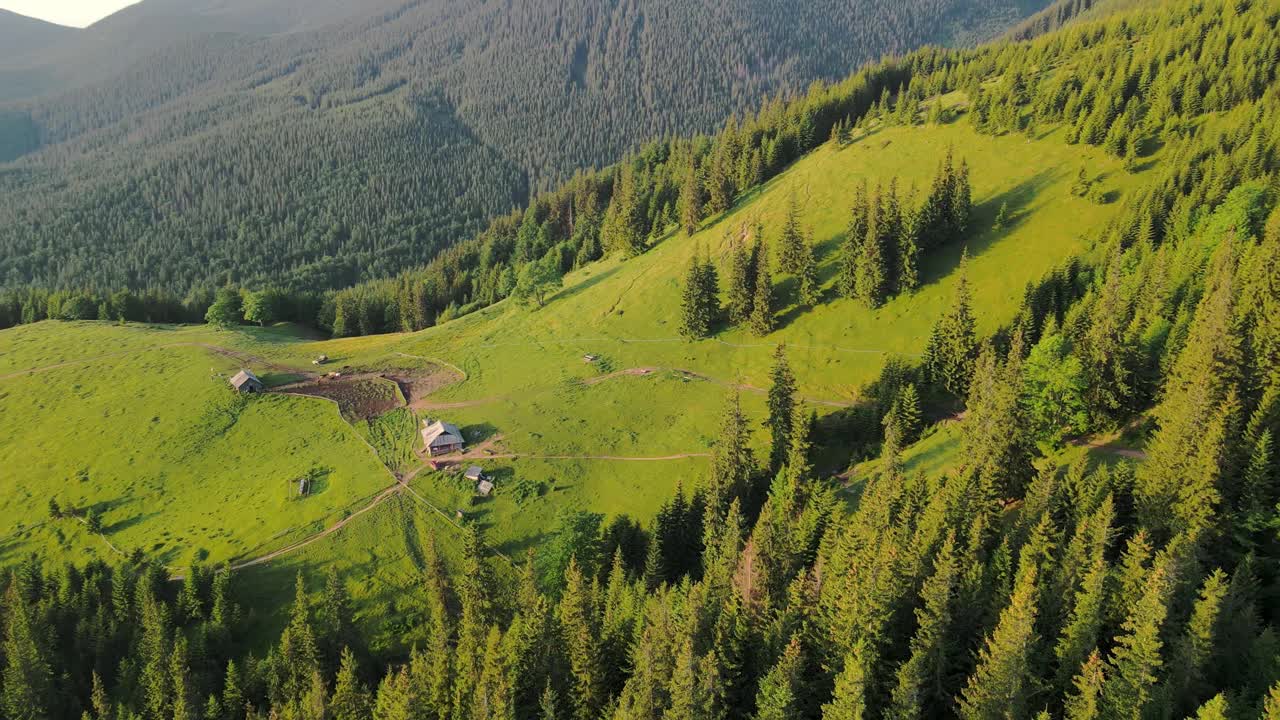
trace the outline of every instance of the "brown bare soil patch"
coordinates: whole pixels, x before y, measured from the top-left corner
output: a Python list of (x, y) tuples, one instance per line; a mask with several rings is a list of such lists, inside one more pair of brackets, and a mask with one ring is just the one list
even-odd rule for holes
[(403, 405), (394, 382), (375, 375), (358, 376), (337, 378), (322, 378), (313, 382), (294, 384), (278, 390), (286, 393), (325, 398), (336, 403), (343, 417), (351, 423), (379, 416)]

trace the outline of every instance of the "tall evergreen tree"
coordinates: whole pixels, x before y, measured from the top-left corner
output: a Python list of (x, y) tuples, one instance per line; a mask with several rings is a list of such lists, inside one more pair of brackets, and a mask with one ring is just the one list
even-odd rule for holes
[(977, 667), (963, 690), (958, 709), (961, 719), (974, 720), (1024, 716), (1033, 688), (1033, 680), (1026, 672), (1034, 651), (1036, 636), (1034, 627), (1037, 614), (1037, 587), (1038, 569), (1036, 563), (1023, 563), (1008, 605), (1000, 614), (999, 621), (980, 652)]
[(857, 297), (859, 267), (863, 253), (862, 247), (866, 238), (869, 212), (866, 181), (862, 180), (855, 186), (854, 198), (850, 212), (850, 218), (841, 245), (839, 256), (839, 270), (837, 284), (841, 295), (848, 298)]
[(1134, 604), (1117, 638), (1108, 663), (1110, 670), (1102, 694), (1102, 707), (1106, 717), (1140, 719), (1152, 698), (1153, 688), (1158, 679), (1156, 673), (1162, 665), (1162, 643), (1160, 635), (1168, 610), (1168, 599), (1175, 579), (1170, 575), (1171, 557), (1165, 552), (1152, 569), (1148, 576), (1140, 598)]
[[(747, 247), (745, 241), (732, 244), (730, 261), (728, 297), (728, 310), (729, 322), (734, 325), (740, 325), (749, 321), (754, 303), (757, 259), (759, 253), (757, 240), (752, 240), (752, 247)], [(754, 237), (758, 238), (758, 231)]]
[(972, 298), (967, 279), (967, 253), (961, 259), (952, 307), (938, 320), (933, 329), (925, 353), (925, 368), (930, 380), (958, 397), (964, 397), (967, 393), (979, 347), (976, 335), (976, 322), (971, 309)]
[(1074, 691), (1067, 696), (1065, 707), (1065, 719), (1070, 720), (1094, 720), (1101, 717), (1100, 700), (1105, 679), (1104, 674), (1105, 665), (1095, 649), (1080, 667), (1074, 681)]
[(702, 220), (703, 206), (703, 184), (695, 157), (691, 156), (681, 188), (679, 203), (681, 223), (687, 235), (692, 236), (697, 230)]
[(356, 659), (350, 648), (343, 648), (333, 694), (329, 704), (333, 720), (362, 720), (369, 717), (371, 701), (368, 693), (358, 676)]
[(867, 213), (866, 234), (860, 246), (860, 252), (856, 265), (855, 296), (869, 307), (874, 308), (879, 307), (885, 301), (889, 287), (889, 259), (886, 253), (885, 241), (888, 236), (888, 219), (880, 187), (876, 187), (869, 201)]
[(933, 573), (924, 584), (920, 594), (924, 605), (916, 611), (917, 629), (910, 643), (910, 657), (896, 672), (896, 685), (892, 692), (891, 706), (885, 716), (896, 720), (915, 720), (922, 717), (935, 717), (943, 712), (948, 702), (946, 682), (949, 674), (948, 639), (957, 575), (954, 552), (954, 536), (949, 533), (934, 559)]
[(717, 274), (710, 260), (703, 258), (697, 253), (691, 260), (686, 276), (682, 296), (680, 333), (686, 338), (692, 340), (702, 339), (709, 336), (719, 313), (719, 295)]
[(859, 641), (845, 658), (842, 672), (837, 676), (832, 701), (822, 707), (822, 720), (861, 720), (867, 716), (869, 707), (873, 707), (872, 702), (869, 698), (873, 666), (871, 653), (864, 641)]
[(709, 495), (708, 506), (720, 515), (726, 512), (734, 498), (743, 498), (751, 489), (752, 477), (755, 470), (748, 422), (742, 410), (739, 396), (735, 390), (728, 396), (722, 415), (721, 423), (717, 438), (712, 448), (711, 475), (708, 485)]
[(753, 333), (758, 336), (763, 337), (772, 332), (775, 327), (775, 300), (772, 279), (767, 258), (763, 250), (758, 260), (755, 281), (755, 292), (750, 319), (750, 326)]
[(773, 368), (771, 372), (771, 384), (768, 394), (768, 416), (765, 423), (770, 432), (770, 471), (776, 473), (785, 463), (795, 423), (796, 381), (787, 359), (785, 344), (779, 344), (775, 350)]
[(11, 580), (3, 604), (7, 612), (3, 650), (4, 667), (0, 697), (3, 701), (4, 717), (16, 720), (39, 720), (51, 716), (52, 671), (40, 643), (40, 634), (35, 626), (27, 601), (18, 591), (18, 583)]
[(920, 248), (921, 214), (920, 209), (916, 207), (916, 190), (914, 183), (905, 199), (896, 239), (896, 256), (898, 264), (896, 269), (897, 289), (899, 293), (911, 293), (920, 286)]
[(801, 646), (799, 640), (793, 637), (786, 647), (780, 659), (761, 680), (756, 702), (755, 720), (800, 720), (803, 716), (801, 709), (801, 701), (804, 693), (803, 686), (803, 660)]
[(800, 224), (800, 216), (798, 200), (795, 190), (791, 190), (788, 202), (786, 217), (778, 244), (779, 268), (782, 273), (799, 276), (803, 267), (806, 250), (811, 254), (804, 232)]
[(570, 697), (574, 717), (578, 720), (591, 720), (596, 718), (604, 700), (603, 693), (599, 639), (599, 627), (594, 590), (590, 582), (582, 573), (575, 558), (571, 560), (565, 575), (565, 588), (556, 614), (565, 640), (572, 686)]

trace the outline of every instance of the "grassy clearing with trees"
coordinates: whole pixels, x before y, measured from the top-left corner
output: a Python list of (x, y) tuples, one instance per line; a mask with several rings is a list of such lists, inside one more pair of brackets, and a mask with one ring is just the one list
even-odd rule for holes
[[(266, 332), (250, 332), (262, 354), (443, 358), (466, 378), (435, 395), (467, 428), (508, 435), (512, 452), (659, 452), (709, 437), (700, 483), (679, 484), (681, 469), (628, 463), (615, 476), (580, 458), (565, 467), (534, 458), (514, 462), (496, 500), (472, 505), (473, 523), (457, 528), (448, 513), (471, 498), (471, 488), (443, 475), (421, 475), (393, 502), (437, 507), (454, 552), (445, 563), (415, 516), (373, 512), (365, 531), (402, 528), (386, 551), (359, 547), (361, 535), (343, 533), (344, 559), (320, 543), (306, 552), (366, 577), (382, 563), (417, 587), (405, 604), (371, 589), (361, 636), (343, 581), (302, 577), (279, 640), (265, 656), (247, 657), (245, 639), (188, 662), (188, 642), (221, 638), (226, 591), (213, 577), (161, 589), (144, 563), (92, 576), (23, 565), (6, 596), (6, 691), (23, 701), (53, 703), (41, 658), (54, 657), (76, 677), (75, 710), (108, 696), (153, 718), (168, 717), (194, 698), (220, 718), (224, 706), (303, 717), (316, 708), (391, 718), (424, 711), (439, 717), (709, 718), (998, 717), (1271, 717), (1280, 711), (1276, 591), (1280, 501), (1272, 449), (1280, 416), (1280, 212), (1277, 201), (1277, 15), (1246, 3), (1173, 2), (1169, 7), (1066, 30), (1028, 44), (946, 54), (922, 84), (964, 87), (967, 120), (920, 128), (855, 126), (710, 220), (693, 238), (668, 234), (644, 252), (580, 268), (544, 306), (501, 302), (416, 334), (270, 346)], [(837, 298), (839, 248), (861, 178), (931, 181), (948, 148), (964, 148), (974, 203), (967, 244), (921, 255), (919, 290), (900, 296)], [(680, 337), (682, 278), (715, 262), (719, 278), (739, 275), (734, 245), (760, 223), (769, 246), (791, 217), (814, 238), (822, 303), (804, 302), (796, 276), (778, 272), (771, 331), (739, 322), (702, 341)], [(1071, 434), (1116, 431), (1142, 422), (1146, 460), (1088, 462), (1089, 447), (1062, 447)], [(142, 651), (135, 667), (104, 650), (93, 659), (124, 669), (95, 692), (88, 662), (64, 648), (98, 634)], [(68, 643), (48, 643), (28, 629), (39, 611)], [(854, 467), (848, 487), (828, 472), (874, 454), (879, 463)], [(389, 625), (422, 642), (415, 650), (386, 643)], [(105, 608), (143, 618), (136, 628), (111, 625)], [(929, 429), (926, 420), (964, 408), (954, 421)], [(893, 116), (920, 97), (904, 87)], [(555, 467), (541, 492), (526, 482)], [(771, 270), (776, 246), (757, 255)], [(540, 549), (522, 568), (522, 549)]]

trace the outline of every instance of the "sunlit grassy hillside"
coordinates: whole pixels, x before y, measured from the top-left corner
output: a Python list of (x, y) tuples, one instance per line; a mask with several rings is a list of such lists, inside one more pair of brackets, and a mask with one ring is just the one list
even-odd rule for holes
[[(316, 573), (331, 563), (345, 571), (361, 603), (395, 604), (396, 590), (411, 582), (423, 539), (436, 534), (447, 553), (457, 537), (456, 509), (483, 526), (498, 551), (516, 560), (552, 533), (562, 512), (572, 509), (649, 519), (676, 487), (702, 483), (724, 398), (736, 387), (749, 414), (761, 419), (773, 348), (785, 342), (804, 397), (822, 414), (852, 403), (891, 355), (918, 356), (935, 319), (951, 303), (962, 246), (949, 246), (924, 259), (923, 287), (874, 311), (834, 293), (835, 260), (857, 181), (927, 187), (947, 149), (970, 164), (975, 206), (967, 266), (981, 333), (989, 333), (1013, 318), (1024, 288), (1067, 258), (1087, 250), (1087, 239), (1115, 213), (1116, 204), (1092, 204), (1068, 191), (1082, 165), (1115, 195), (1141, 181), (1095, 149), (1064, 145), (1059, 137), (983, 136), (959, 124), (879, 130), (843, 149), (826, 145), (690, 237), (672, 233), (639, 258), (601, 262), (571, 274), (547, 306), (536, 309), (509, 301), (420, 333), (318, 341), (290, 327), (217, 331), (203, 327), (122, 326), (94, 323), (44, 323), (0, 332), (0, 556), (9, 561), (32, 551), (55, 559), (142, 551), (178, 568), (194, 560), (244, 562), (317, 535), (395, 486), (394, 468), (414, 492), (400, 491), (328, 536), (247, 570), (263, 593), (285, 593), (295, 571)], [(780, 277), (779, 330), (761, 339), (733, 327), (698, 343), (678, 339), (680, 282), (691, 257), (706, 251), (722, 265), (732, 237), (759, 221), (772, 244), (793, 192), (815, 243), (824, 285), (823, 300), (814, 309), (796, 306), (792, 278)], [(274, 385), (295, 380), (320, 353), (345, 372), (447, 367), (457, 381), (413, 402), (416, 418), (353, 428), (330, 401), (272, 394), (229, 406), (225, 377), (246, 366)], [(493, 453), (475, 458), (498, 482), (495, 497), (473, 504), (471, 487), (449, 472), (433, 472), (411, 454), (418, 420), (428, 417), (449, 419)], [(914, 451), (921, 469), (943, 470), (951, 463), (952, 433), (943, 429)], [(49, 499), (101, 516), (103, 534), (95, 537), (76, 518), (51, 519)], [(289, 491), (304, 476), (314, 478), (316, 492), (300, 500)], [(999, 206), (1008, 205), (1012, 221), (997, 231), (992, 222)]]

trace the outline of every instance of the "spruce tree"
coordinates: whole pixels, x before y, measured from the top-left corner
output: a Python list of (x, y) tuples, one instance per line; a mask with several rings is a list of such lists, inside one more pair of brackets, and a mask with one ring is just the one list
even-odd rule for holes
[(978, 351), (978, 344), (976, 336), (976, 322), (971, 309), (972, 299), (967, 280), (967, 252), (961, 259), (952, 307), (935, 324), (925, 352), (925, 369), (931, 381), (958, 397), (966, 397)]
[(703, 184), (695, 158), (691, 156), (679, 198), (681, 224), (687, 235), (692, 236), (697, 230), (702, 220), (703, 206)]
[(785, 344), (779, 344), (775, 350), (773, 368), (771, 374), (771, 384), (768, 394), (768, 416), (765, 424), (769, 428), (771, 442), (770, 459), (770, 472), (775, 473), (785, 464), (795, 422), (796, 381), (787, 359)]
[(1168, 611), (1168, 599), (1173, 583), (1169, 568), (1171, 561), (1168, 555), (1163, 555), (1149, 574), (1140, 599), (1133, 606), (1117, 638), (1108, 663), (1111, 671), (1103, 688), (1102, 707), (1107, 717), (1140, 720), (1150, 701), (1162, 662), (1161, 630)]
[(221, 704), (229, 720), (238, 720), (244, 717), (245, 699), (242, 687), (242, 680), (240, 672), (234, 660), (229, 659), (224, 677), (222, 699)]
[(472, 523), (464, 529), (462, 571), (459, 575), (457, 592), (461, 613), (458, 623), (457, 643), (452, 654), (454, 669), (451, 678), (453, 683), (452, 704), (455, 716), (462, 716), (471, 705), (480, 675), (487, 634), (493, 618), (493, 598), (495, 587), (492, 570), (486, 557), (488, 550), (482, 529)]
[(363, 720), (369, 716), (371, 701), (368, 692), (359, 679), (355, 657), (350, 648), (343, 647), (340, 664), (335, 683), (334, 692), (329, 704), (333, 720)]
[(540, 698), (539, 709), (539, 716), (540, 720), (561, 720), (562, 717), (559, 708), (556, 694), (549, 679)]
[(888, 259), (885, 252), (884, 242), (886, 234), (884, 206), (880, 188), (878, 186), (869, 201), (865, 236), (860, 246), (860, 253), (857, 260), (855, 284), (855, 296), (870, 308), (876, 308), (883, 304), (887, 294), (888, 284)]
[(893, 426), (898, 439), (905, 445), (914, 442), (918, 437), (921, 427), (921, 411), (918, 393), (913, 383), (906, 383), (897, 393), (884, 420), (886, 427)]
[(866, 180), (862, 180), (855, 187), (854, 198), (850, 214), (850, 221), (846, 228), (839, 255), (839, 270), (837, 283), (841, 296), (849, 298), (857, 297), (857, 288), (858, 268), (863, 253), (862, 246), (867, 235), (868, 207)]
[(1216, 569), (1205, 581), (1195, 602), (1184, 633), (1173, 646), (1171, 668), (1169, 683), (1171, 687), (1176, 712), (1183, 715), (1189, 715), (1203, 699), (1208, 696), (1210, 687), (1205, 678), (1211, 670), (1210, 663), (1217, 650), (1218, 630), (1223, 602), (1228, 590), (1227, 575), (1220, 569)]
[(289, 624), (282, 635), (279, 646), (280, 669), (282, 673), (280, 680), (281, 692), (288, 698), (301, 698), (310, 685), (313, 673), (319, 670), (319, 651), (311, 621), (310, 605), (303, 575), (299, 571), (295, 583), (295, 596)]
[(812, 247), (806, 240), (801, 252), (801, 265), (798, 272), (798, 295), (800, 303), (811, 307), (816, 305), (820, 299), (819, 281), (816, 261)]
[(601, 658), (599, 652), (599, 625), (593, 588), (590, 582), (582, 573), (574, 557), (565, 573), (564, 590), (557, 612), (568, 658), (572, 687), (570, 698), (575, 720), (595, 720), (604, 700), (602, 695)]
[(1065, 719), (1070, 720), (1094, 720), (1101, 717), (1100, 701), (1104, 680), (1104, 663), (1095, 649), (1080, 667), (1074, 681), (1074, 691), (1067, 696), (1065, 706)]
[(175, 720), (196, 720), (199, 712), (195, 702), (188, 663), (186, 638), (179, 633), (175, 639), (169, 667), (171, 694), (171, 717)]
[(734, 325), (740, 325), (747, 322), (751, 317), (755, 291), (756, 272), (752, 260), (757, 253), (757, 249), (745, 247), (742, 243), (735, 243), (731, 251), (729, 277), (728, 300), (728, 310), (729, 322)]
[(1059, 686), (1066, 690), (1074, 673), (1079, 671), (1088, 654), (1094, 652), (1102, 626), (1105, 595), (1105, 585), (1108, 574), (1108, 567), (1102, 552), (1103, 548), (1098, 548), (1097, 554), (1091, 559), (1089, 567), (1075, 595), (1068, 623), (1064, 628), (1055, 648), (1055, 654), (1058, 664)]
[(1229, 707), (1225, 695), (1220, 693), (1207, 701), (1196, 711), (1195, 720), (1229, 720), (1232, 716), (1228, 711)]
[(916, 191), (914, 184), (906, 198), (896, 240), (897, 245), (896, 252), (898, 263), (896, 270), (898, 293), (911, 293), (920, 286), (920, 253), (921, 211), (916, 205)]
[(410, 720), (414, 717), (412, 706), (412, 694), (408, 672), (406, 668), (402, 668), (398, 671), (390, 669), (378, 688), (373, 708), (372, 719), (377, 720)]
[(1035, 629), (1038, 567), (1035, 563), (1024, 563), (1019, 569), (1019, 575), (1007, 606), (1000, 614), (998, 623), (980, 652), (977, 666), (962, 693), (958, 710), (964, 720), (994, 720), (998, 718), (1024, 716), (1033, 687), (1027, 672), (1034, 650), (1036, 639)]
[(750, 326), (753, 333), (760, 337), (766, 336), (775, 329), (775, 309), (774, 292), (768, 259), (763, 251), (758, 261), (754, 295), (750, 320)]
[(680, 334), (688, 340), (696, 340), (709, 337), (711, 328), (711, 320), (707, 313), (708, 303), (706, 295), (708, 285), (704, 278), (705, 265), (696, 254), (691, 260), (685, 276), (684, 287), (682, 292)]
[(757, 710), (754, 716), (755, 720), (800, 720), (803, 716), (801, 709), (801, 703), (803, 696), (803, 661), (800, 643), (798, 638), (793, 637), (786, 647), (780, 659), (761, 680), (756, 701)]
[(156, 598), (151, 587), (140, 582), (138, 586), (141, 609), (141, 639), (139, 647), (139, 659), (142, 665), (141, 685), (144, 707), (153, 718), (160, 718), (170, 714), (170, 703), (172, 696), (169, 670), (171, 626), (168, 608), (162, 600)]
[(794, 188), (789, 196), (786, 218), (779, 241), (778, 249), (779, 257), (779, 268), (782, 273), (799, 276), (803, 267), (806, 250), (811, 254), (805, 235), (800, 225), (798, 200)]
[(1166, 535), (1184, 531), (1209, 530), (1222, 497), (1219, 488), (1229, 433), (1239, 411), (1235, 388), (1242, 378), (1245, 352), (1237, 309), (1237, 291), (1235, 245), (1228, 236), (1215, 251), (1206, 290), (1195, 311), (1194, 320), (1164, 388), (1164, 398), (1153, 413), (1160, 427), (1148, 445), (1149, 459), (1139, 467), (1135, 492), (1140, 518), (1146, 527)]
[(822, 707), (822, 720), (862, 720), (868, 713), (868, 708), (874, 706), (873, 701), (869, 698), (872, 679), (873, 659), (865, 641), (859, 641), (845, 658), (842, 672), (837, 676), (832, 701)]
[(719, 273), (709, 256), (704, 256), (699, 278), (701, 289), (700, 296), (702, 305), (701, 315), (706, 319), (709, 333), (721, 321), (722, 313), (720, 301)]
[(947, 706), (946, 682), (949, 674), (948, 651), (953, 598), (956, 589), (957, 573), (954, 552), (954, 535), (949, 533), (934, 559), (933, 572), (920, 590), (923, 606), (916, 610), (917, 629), (910, 643), (910, 657), (896, 672), (896, 684), (892, 692), (891, 705), (885, 717), (895, 720), (915, 720), (922, 717), (934, 717), (942, 713)]
[(18, 583), (12, 580), (5, 595), (3, 606), (7, 611), (3, 657), (4, 661), (3, 684), (0, 694), (5, 717), (15, 720), (39, 720), (50, 716), (52, 683), (52, 671), (40, 643), (41, 632), (33, 625), (32, 613), (26, 601), (18, 591)]
[(712, 448), (711, 475), (708, 484), (709, 494), (708, 507), (720, 514), (726, 513), (734, 498), (741, 498), (749, 492), (752, 478), (755, 471), (748, 421), (742, 410), (739, 395), (734, 391), (729, 394), (724, 408), (720, 428)]

